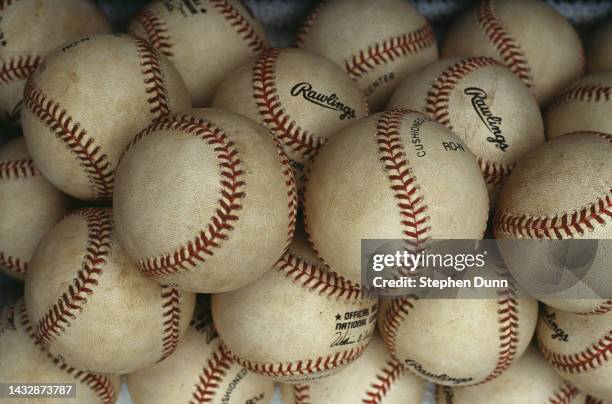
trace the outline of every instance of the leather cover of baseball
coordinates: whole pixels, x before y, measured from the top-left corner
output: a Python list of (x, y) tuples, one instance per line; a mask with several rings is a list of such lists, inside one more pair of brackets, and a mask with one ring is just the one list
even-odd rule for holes
[(319, 379), (337, 372), (358, 358), (366, 347), (376, 326), (377, 300), (364, 297), (361, 290), (351, 283), (328, 271), (318, 259), (308, 244), (304, 235), (299, 232), (289, 249), (271, 270), (255, 282), (241, 289), (212, 296), (212, 311), (214, 321), (220, 336), (237, 362), (249, 370), (285, 383), (302, 383)]
[(18, 124), (24, 88), (26, 80), (42, 61), (45, 56), (59, 46), (83, 36), (111, 32), (111, 28), (104, 15), (97, 7), (93, 1), (87, 0), (22, 0), (18, 1), (4, 1), (0, 3), (0, 12), (2, 39), (0, 39), (0, 119)]
[(194, 2), (172, 2), (157, 0), (152, 2), (137, 15), (129, 27), (130, 32), (145, 39), (171, 60), (183, 78), (191, 95), (193, 107), (206, 107), (210, 105), (218, 85), (229, 73), (244, 64), (267, 47), (264, 29), (242, 2), (237, 0), (206, 0)]
[(318, 53), (341, 65), (364, 93), (373, 111), (379, 111), (385, 106), (400, 81), (419, 68), (437, 59), (438, 52), (434, 33), (429, 23), (410, 2), (399, 0), (381, 0), (374, 2), (367, 0), (329, 0), (321, 3), (305, 21), (298, 38), (298, 47)]
[(551, 6), (537, 0), (482, 0), (480, 4), (457, 19), (446, 34), (441, 53), (445, 57), (485, 56), (495, 58), (502, 62), (533, 91), (540, 105), (545, 105), (559, 92), (582, 74), (584, 63), (583, 49), (578, 34), (569, 22)]
[(447, 386), (437, 386), (436, 393), (436, 404), (482, 404), (551, 403), (586, 404), (586, 396), (570, 383), (564, 380), (549, 366), (536, 347), (530, 346), (520, 358), (504, 373), (494, 380), (482, 385), (463, 388), (454, 388)]
[(99, 35), (81, 38), (56, 50), (34, 71), (25, 88), (22, 118), (24, 137), (35, 162), (49, 181), (68, 194), (83, 200), (111, 200), (113, 191), (114, 171), (120, 155), (131, 138), (151, 122), (173, 111), (190, 108), (189, 95), (181, 78), (172, 63), (144, 40), (123, 35)]
[(480, 239), (484, 232), (487, 220), (488, 204), (487, 190), (475, 157), (458, 137), (445, 127), (422, 114), (401, 109), (378, 113), (349, 126), (330, 139), (316, 157), (305, 189), (304, 208), (305, 220), (310, 239), (321, 257), (331, 270), (354, 283), (361, 283), (361, 239), (407, 239), (414, 249), (422, 249), (430, 239), (444, 239), (453, 238)]
[(371, 403), (397, 404), (410, 403), (420, 403), (425, 389), (425, 381), (411, 374), (396, 360), (392, 358), (386, 350), (382, 339), (378, 334), (374, 334), (370, 343), (362, 356), (344, 370), (333, 376), (306, 384), (291, 385), (287, 384), (280, 385), (284, 404), (298, 404), (307, 403), (320, 404), (331, 403), (338, 404)]
[(612, 133), (612, 119), (610, 119), (610, 110), (612, 106), (612, 71), (587, 75), (581, 78), (561, 92), (548, 107), (545, 115), (546, 131), (548, 140), (568, 133), (582, 131), (590, 131)]
[[(581, 133), (561, 136), (545, 143), (522, 158), (500, 192), (493, 224), (496, 239), (525, 240), (591, 240), (612, 238), (612, 158), (612, 135), (597, 133)], [(608, 244), (600, 244), (595, 241), (596, 248), (588, 258), (588, 271), (583, 273), (565, 271), (564, 276), (576, 275), (576, 281), (568, 290), (537, 293), (533, 289), (540, 277), (544, 277), (553, 270), (558, 270), (552, 256), (557, 245), (536, 243), (503, 242), (498, 243), (502, 255), (512, 274), (519, 284), (540, 300), (559, 309), (583, 313), (598, 312), (612, 309), (612, 300), (602, 299), (612, 286), (609, 274), (611, 252)], [(571, 300), (567, 298), (579, 295), (584, 298)], [(597, 293), (592, 287), (600, 287), (602, 293)], [(563, 268), (570, 268), (566, 262)]]
[(156, 121), (132, 140), (119, 164), (113, 209), (119, 240), (142, 272), (163, 284), (174, 284), (185, 290), (202, 293), (216, 293), (236, 289), (254, 281), (271, 268), (284, 252), (294, 232), (297, 201), (294, 179), (282, 147), (263, 126), (235, 113), (214, 109), (198, 109)]
[(260, 57), (229, 75), (219, 88), (213, 102), (213, 106), (242, 114), (266, 126), (282, 144), (290, 160), (300, 192), (312, 158), (327, 139), (349, 124), (367, 116), (368, 110), (367, 104), (359, 89), (342, 70), (338, 65), (323, 57), (311, 52), (295, 49), (271, 49), (264, 52)]
[(56, 188), (44, 178), (29, 155), (23, 138), (16, 138), (0, 147), (0, 235), (0, 270), (12, 277), (20, 280), (24, 280), (30, 258), (39, 241), (44, 235), (71, 207), (71, 199)]
[(541, 315), (537, 329), (537, 337), (539, 346), (549, 364), (565, 379), (582, 391), (606, 401), (612, 401), (612, 347), (612, 312), (596, 315), (586, 316), (559, 310), (546, 306)]
[(411, 75), (402, 82), (392, 97), (387, 109), (398, 108), (406, 108), (421, 111), (447, 127), (460, 137), (476, 156), (489, 190), (492, 203), (494, 193), (510, 173), (516, 160), (528, 151), (545, 142), (544, 128), (539, 107), (534, 97), (521, 81), (499, 62), (492, 58), (474, 57), (461, 59), (455, 58), (439, 60)]
[(160, 404), (183, 402), (192, 402), (218, 404), (235, 403), (270, 403), (274, 389), (274, 382), (266, 377), (255, 374), (236, 364), (221, 341), (214, 327), (210, 313), (202, 312), (194, 317), (175, 353), (165, 360), (127, 375), (127, 384), (133, 403)]
[(612, 18), (609, 17), (600, 23), (598, 27), (592, 35), (588, 42), (587, 55), (587, 69), (589, 73), (597, 73), (612, 70)]
[(125, 374), (151, 364), (172, 354), (190, 322), (195, 304), (195, 295), (169, 286), (162, 286), (140, 273), (119, 244), (116, 237), (110, 209), (89, 208), (72, 212), (48, 232), (38, 246), (30, 263), (25, 282), (25, 301), (34, 331), (45, 349), (68, 364), (86, 370), (114, 374)]
[[(0, 381), (15, 383), (58, 383), (63, 384), (76, 383), (77, 398), (61, 400), (67, 403), (100, 404), (113, 404), (117, 398), (121, 383), (120, 376), (98, 374), (80, 370), (67, 365), (44, 350), (34, 331), (34, 326), (30, 321), (23, 299), (19, 299), (14, 305), (4, 307), (0, 314), (0, 355), (2, 362), (0, 369)], [(39, 404), (49, 403), (51, 399), (33, 399), (29, 398), (27, 403)]]

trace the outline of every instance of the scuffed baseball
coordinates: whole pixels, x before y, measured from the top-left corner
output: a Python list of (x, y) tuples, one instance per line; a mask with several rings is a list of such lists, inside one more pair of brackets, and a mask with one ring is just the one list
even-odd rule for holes
[(45, 179), (29, 155), (23, 138), (17, 138), (0, 147), (0, 270), (12, 277), (20, 280), (24, 280), (30, 258), (39, 241), (45, 234), (71, 207), (70, 199)]
[(545, 141), (543, 123), (539, 107), (534, 97), (518, 78), (509, 70), (493, 58), (478, 57), (460, 59), (456, 58), (439, 60), (411, 75), (402, 82), (392, 97), (387, 108), (406, 108), (421, 111), (446, 126), (459, 136), (476, 156), (492, 199), (495, 192), (510, 173), (515, 162), (524, 154)]
[(97, 7), (93, 1), (87, 0), (22, 0), (18, 1), (2, 1), (0, 5), (0, 119), (18, 124), (25, 82), (47, 54), (61, 45), (86, 35), (111, 32), (111, 28), (104, 15)]
[(612, 311), (604, 314), (587, 316), (563, 311), (547, 306), (542, 311), (537, 329), (537, 336), (539, 347), (549, 364), (556, 370), (558, 374), (584, 392), (606, 401), (612, 401), (612, 349)]
[(357, 86), (339, 66), (327, 59), (314, 53), (296, 49), (270, 49), (255, 60), (229, 75), (222, 83), (213, 101), (213, 107), (234, 111), (250, 118), (266, 126), (282, 144), (288, 156), (296, 178), (298, 188), (301, 192), (312, 158), (327, 139), (349, 124), (367, 115), (368, 109), (365, 99)]
[(529, 403), (553, 403), (586, 404), (586, 396), (570, 383), (562, 379), (546, 362), (536, 347), (530, 346), (525, 352), (507, 371), (494, 380), (479, 386), (455, 388), (448, 386), (436, 386), (436, 404), (487, 404), (491, 403), (502, 404)]
[(569, 133), (581, 131), (590, 131), (612, 133), (612, 120), (610, 116), (610, 110), (612, 106), (612, 71), (588, 75), (579, 79), (561, 92), (548, 107), (545, 114), (545, 118), (547, 138), (551, 139)]
[(339, 404), (368, 403), (391, 404), (420, 403), (425, 389), (425, 381), (411, 374), (396, 360), (392, 358), (385, 348), (381, 336), (375, 334), (363, 355), (344, 370), (333, 376), (307, 384), (290, 385), (286, 384), (281, 385), (281, 393), (284, 404), (299, 404), (303, 403), (316, 404), (334, 403)]
[[(561, 136), (545, 143), (522, 158), (500, 192), (493, 224), (496, 239), (503, 239), (498, 244), (505, 261), (517, 282), (535, 297), (556, 308), (585, 314), (611, 310), (612, 302), (607, 295), (612, 286), (609, 274), (611, 251), (609, 243), (597, 243), (597, 239), (612, 239), (612, 158), (612, 135), (600, 133), (579, 133)], [(583, 242), (576, 248), (583, 252), (577, 256), (570, 255), (561, 243), (517, 242), (513, 240), (593, 240), (588, 249)], [(550, 277), (562, 270), (560, 266), (573, 269), (572, 274), (566, 269), (563, 277), (555, 280)], [(556, 291), (548, 287), (562, 280), (566, 289)], [(566, 257), (564, 262), (559, 263), (559, 257)]]
[(268, 271), (283, 253), (292, 236), (295, 225), (297, 199), (294, 179), (281, 145), (273, 139), (264, 127), (238, 114), (216, 109), (195, 109), (186, 113), (158, 120), (134, 138), (121, 159), (117, 172), (113, 209), (119, 240), (142, 272), (162, 284), (174, 284), (185, 290), (202, 293), (216, 293), (236, 289), (252, 282)]
[(581, 75), (584, 63), (583, 49), (578, 34), (568, 21), (552, 7), (538, 0), (482, 0), (479, 5), (459, 17), (446, 34), (441, 53), (445, 57), (486, 56), (495, 58), (502, 62), (533, 91), (540, 105), (545, 105), (561, 90)]
[[(99, 404), (113, 404), (118, 396), (121, 383), (119, 376), (99, 374), (80, 370), (72, 367), (55, 358), (45, 351), (37, 338), (23, 299), (19, 299), (15, 304), (4, 308), (0, 313), (0, 357), (2, 361), (0, 368), (0, 381), (15, 383), (41, 383), (76, 384), (76, 398), (61, 400), (68, 403)], [(37, 404), (49, 403), (49, 399), (38, 399), (28, 398), (28, 403)]]
[(377, 309), (377, 299), (363, 297), (361, 290), (353, 284), (328, 271), (310, 248), (303, 233), (299, 231), (289, 249), (271, 270), (255, 282), (241, 289), (212, 296), (212, 311), (215, 324), (221, 338), (238, 363), (251, 371), (285, 383), (303, 383), (323, 378), (338, 372), (361, 356), (375, 330)]
[(445, 127), (422, 114), (405, 110), (393, 110), (373, 115), (349, 126), (330, 139), (317, 155), (307, 182), (304, 201), (305, 220), (311, 241), (321, 257), (331, 270), (353, 282), (361, 283), (361, 239), (407, 239), (417, 249), (423, 247), (431, 239), (463, 238), (468, 239), (481, 239), (487, 222), (488, 203), (487, 190), (475, 157), (458, 137)]
[(68, 215), (45, 235), (34, 253), (26, 276), (25, 289), (25, 301), (34, 331), (45, 349), (68, 364), (84, 370), (115, 374), (129, 373), (163, 359), (172, 354), (189, 324), (195, 304), (195, 295), (181, 291), (171, 286), (162, 286), (141, 274), (118, 243), (110, 209), (90, 208), (76, 211)]
[(182, 402), (201, 402), (215, 404), (238, 403), (270, 403), (274, 389), (274, 382), (268, 378), (254, 374), (235, 363), (218, 336), (209, 313), (201, 312), (192, 321), (175, 353), (165, 360), (127, 375), (127, 384), (133, 403), (160, 404)]
[(129, 31), (145, 39), (172, 61), (183, 78), (191, 95), (193, 107), (206, 107), (210, 105), (218, 85), (229, 73), (242, 65), (266, 48), (267, 43), (263, 27), (240, 0), (208, 0), (193, 2), (173, 2), (156, 0), (143, 9), (130, 24)]
[(121, 35), (99, 35), (81, 38), (63, 46), (47, 57), (32, 75), (25, 87), (22, 117), (24, 137), (34, 160), (41, 171), (54, 185), (72, 196), (86, 200), (108, 200), (112, 199), (114, 172), (119, 156), (131, 138), (151, 122), (171, 112), (190, 107), (189, 95), (181, 78), (168, 60), (144, 40)]
[(435, 36), (429, 23), (410, 2), (399, 0), (385, 0), (373, 2), (368, 0), (329, 0), (321, 3), (304, 22), (298, 37), (298, 44), (300, 48), (316, 52), (340, 64), (352, 79), (356, 81), (374, 111), (378, 111), (383, 108), (400, 81), (419, 68), (437, 59), (438, 54)]
[(587, 45), (587, 71), (590, 73), (597, 73), (612, 70), (612, 19), (610, 17), (600, 22), (598, 26), (589, 39)]

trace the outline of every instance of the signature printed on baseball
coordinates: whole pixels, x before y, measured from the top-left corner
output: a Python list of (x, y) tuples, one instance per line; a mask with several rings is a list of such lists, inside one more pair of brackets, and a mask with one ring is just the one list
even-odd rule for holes
[(550, 313), (545, 310), (542, 314), (542, 318), (545, 323), (553, 332), (551, 339), (557, 339), (564, 342), (568, 342), (570, 336), (557, 324), (556, 319), (556, 313)]
[(476, 87), (469, 87), (464, 90), (465, 95), (471, 96), (471, 103), (474, 109), (483, 123), (493, 135), (491, 138), (491, 136), (487, 137), (487, 141), (495, 144), (501, 151), (505, 152), (509, 145), (503, 135), (501, 130), (502, 118), (493, 114), (486, 102), (488, 95), (484, 90)]
[(352, 119), (356, 117), (355, 109), (341, 102), (335, 93), (327, 94), (314, 90), (312, 84), (305, 82), (301, 82), (294, 85), (290, 91), (290, 94), (295, 97), (302, 96), (307, 101), (320, 106), (326, 108), (340, 112), (339, 120)]

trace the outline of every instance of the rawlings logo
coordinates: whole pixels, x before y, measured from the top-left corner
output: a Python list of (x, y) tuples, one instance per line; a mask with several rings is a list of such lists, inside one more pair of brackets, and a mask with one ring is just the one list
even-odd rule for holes
[(551, 339), (557, 339), (564, 342), (568, 342), (569, 336), (556, 322), (556, 313), (549, 313), (548, 311), (544, 310), (542, 317), (545, 323), (553, 332)]
[(337, 111), (341, 113), (339, 117), (342, 121), (347, 118), (351, 119), (355, 118), (355, 110), (349, 106), (344, 104), (339, 100), (337, 95), (334, 93), (328, 95), (320, 93), (313, 89), (311, 84), (306, 82), (301, 82), (295, 85), (294, 85), (290, 92), (292, 96), (296, 97), (301, 95), (305, 100), (325, 108)]
[(495, 137), (487, 137), (487, 141), (495, 144), (500, 150), (505, 152), (509, 146), (506, 142), (506, 140), (501, 131), (502, 118), (494, 115), (486, 104), (486, 102), (488, 95), (484, 90), (474, 87), (469, 87), (464, 90), (464, 94), (471, 96), (471, 102), (474, 109), (483, 123), (494, 136)]
[(470, 382), (474, 379), (471, 377), (466, 377), (462, 378), (452, 377), (446, 374), (436, 374), (426, 371), (420, 363), (414, 360), (410, 359), (406, 359), (405, 364), (413, 369), (424, 377), (428, 377), (437, 381), (442, 382), (449, 382), (455, 385)]

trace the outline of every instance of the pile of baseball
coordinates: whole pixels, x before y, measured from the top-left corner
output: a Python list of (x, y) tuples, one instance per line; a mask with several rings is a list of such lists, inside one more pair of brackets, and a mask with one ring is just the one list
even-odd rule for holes
[[(0, 268), (25, 284), (25, 296), (0, 314), (0, 382), (77, 383), (77, 403), (115, 402), (123, 375), (134, 403), (269, 403), (279, 381), (284, 403), (420, 403), (427, 382), (435, 382), (438, 403), (612, 403), (612, 299), (517, 296), (525, 281), (497, 291), (498, 299), (376, 299), (361, 287), (361, 239), (404, 239), (418, 249), (435, 239), (612, 239), (612, 21), (606, 23), (583, 45), (572, 25), (547, 4), (534, 0), (485, 0), (455, 20), (441, 42), (426, 19), (406, 0), (329, 0), (318, 6), (301, 26), (296, 48), (271, 49), (261, 25), (238, 0), (153, 1), (134, 18), (127, 34), (113, 34), (102, 12), (87, 0), (18, 0), (0, 2), (0, 114), (24, 133), (0, 148)], [(588, 275), (596, 284), (611, 285), (611, 253), (599, 251)], [(501, 254), (516, 275), (541, 268), (511, 248)]]

